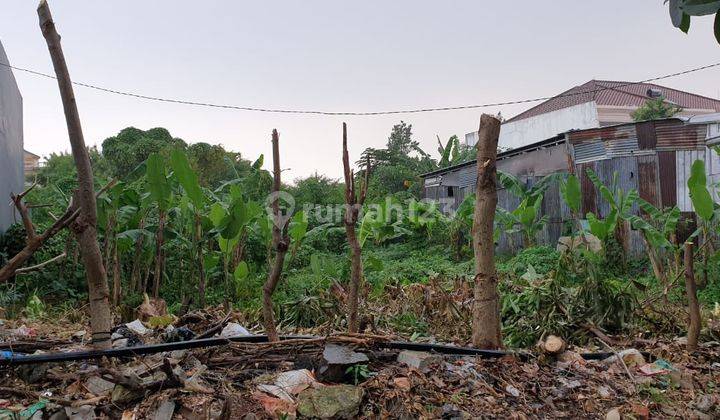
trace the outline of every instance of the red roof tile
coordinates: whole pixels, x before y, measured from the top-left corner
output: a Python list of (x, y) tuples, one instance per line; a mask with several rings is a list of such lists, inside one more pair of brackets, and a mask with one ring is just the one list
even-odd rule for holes
[(614, 81), (592, 80), (581, 85), (574, 87), (523, 112), (506, 121), (511, 122), (535, 116), (592, 101), (596, 101), (597, 105), (614, 106), (630, 106), (637, 107), (643, 105), (648, 99), (647, 92), (650, 88), (660, 90), (667, 100), (685, 109), (710, 109), (720, 112), (720, 100), (710, 98), (650, 83), (637, 83)]

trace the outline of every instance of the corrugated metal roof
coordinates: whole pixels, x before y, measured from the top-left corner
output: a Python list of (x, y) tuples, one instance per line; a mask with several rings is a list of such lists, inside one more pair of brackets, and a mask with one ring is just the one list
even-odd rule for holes
[(720, 100), (649, 83), (642, 83), (630, 84), (631, 82), (592, 80), (572, 88), (506, 121), (511, 122), (539, 115), (588, 102), (594, 101), (600, 106), (628, 106), (637, 107), (643, 105), (649, 98), (647, 94), (648, 89), (656, 89), (662, 92), (666, 100), (686, 109), (710, 109), (720, 112)]
[(656, 149), (661, 151), (678, 150), (704, 149), (707, 130), (706, 125), (692, 124), (685, 124), (681, 122), (667, 120), (665, 121), (656, 123), (656, 128), (657, 142)]
[(601, 141), (589, 141), (583, 143), (577, 144), (573, 146), (574, 156), (574, 162), (577, 164), (599, 160), (607, 158), (605, 148), (605, 144)]

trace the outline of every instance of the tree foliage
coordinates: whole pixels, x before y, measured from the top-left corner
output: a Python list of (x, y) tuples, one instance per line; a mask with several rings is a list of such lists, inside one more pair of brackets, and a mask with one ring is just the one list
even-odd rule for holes
[(652, 120), (670, 118), (682, 111), (682, 108), (672, 103), (668, 103), (664, 97), (660, 97), (646, 101), (641, 107), (631, 113), (631, 116), (635, 122)]
[(720, 0), (664, 0), (669, 6), (670, 19), (671, 18), (672, 25), (686, 33), (689, 32), (692, 16), (696, 16), (715, 15), (713, 28), (716, 41), (720, 44)]

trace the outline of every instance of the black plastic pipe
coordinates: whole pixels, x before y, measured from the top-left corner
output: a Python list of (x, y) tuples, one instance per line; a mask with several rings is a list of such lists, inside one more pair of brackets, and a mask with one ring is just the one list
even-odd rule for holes
[[(7, 366), (87, 360), (103, 358), (131, 357), (170, 351), (198, 348), (216, 347), (234, 343), (257, 343), (268, 342), (267, 335), (251, 335), (226, 338), (208, 338), (178, 342), (155, 344), (104, 350), (93, 350), (66, 352), (59, 352), (29, 355), (14, 355), (8, 358), (0, 358), (0, 366)], [(497, 358), (509, 355), (513, 355), (525, 358), (525, 354), (499, 350), (486, 350), (448, 345), (394, 341), (377, 343), (378, 347), (389, 349), (433, 352), (450, 355), (470, 355), (488, 358)], [(614, 353), (583, 353), (582, 357), (587, 360), (598, 360), (610, 357)], [(306, 336), (282, 336), (280, 340), (317, 339), (324, 337)]]

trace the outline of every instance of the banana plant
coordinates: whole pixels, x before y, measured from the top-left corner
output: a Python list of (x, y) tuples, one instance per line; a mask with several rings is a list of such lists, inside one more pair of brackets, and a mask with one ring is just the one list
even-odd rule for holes
[(185, 153), (178, 149), (174, 149), (171, 154), (171, 165), (173, 169), (173, 174), (182, 188), (187, 199), (185, 207), (192, 213), (192, 225), (191, 233), (193, 253), (196, 259), (196, 264), (198, 276), (198, 287), (197, 285), (199, 305), (204, 308), (206, 301), (206, 276), (204, 264), (205, 259), (203, 250), (204, 244), (204, 238), (202, 218), (206, 203), (206, 199), (198, 179), (197, 173), (193, 170)]
[(720, 253), (715, 250), (713, 236), (720, 234), (720, 205), (714, 201), (712, 194), (707, 186), (707, 180), (704, 160), (697, 160), (693, 163), (688, 183), (689, 195), (695, 211), (698, 217), (698, 229), (689, 237), (691, 239), (700, 235), (703, 245), (703, 259), (704, 271), (703, 278), (699, 285), (700, 287), (704, 287), (707, 283), (708, 266), (711, 259), (716, 259)]
[(246, 278), (249, 273), (249, 268), (245, 261), (238, 261), (235, 267), (229, 267), (233, 254), (238, 246), (242, 246), (247, 234), (253, 223), (258, 217), (262, 218), (263, 210), (258, 203), (245, 200), (239, 185), (230, 185), (230, 194), (225, 197), (225, 201), (215, 202), (210, 209), (210, 218), (212, 222), (220, 251), (220, 258), (222, 262), (224, 283), (226, 292), (226, 305), (229, 305), (230, 299), (236, 296), (237, 287), (232, 287), (229, 275), (231, 268), (233, 275), (233, 281), (235, 285)]
[(604, 241), (614, 234), (618, 227), (618, 223), (627, 220), (631, 214), (632, 207), (635, 201), (639, 198), (637, 190), (632, 189), (626, 192), (619, 186), (618, 173), (614, 172), (611, 186), (609, 187), (603, 183), (592, 169), (588, 168), (586, 172), (590, 180), (598, 190), (603, 198), (610, 206), (610, 213), (602, 220), (590, 211), (586, 216), (589, 226), (590, 232), (601, 240)]
[(158, 207), (158, 223), (156, 231), (156, 248), (154, 278), (152, 293), (154, 298), (158, 298), (161, 283), (164, 273), (164, 235), (167, 212), (170, 206), (172, 198), (172, 190), (168, 178), (167, 172), (164, 161), (159, 153), (153, 153), (147, 158), (146, 178), (150, 197)]
[(360, 246), (363, 247), (369, 237), (378, 245), (393, 239), (412, 234), (412, 231), (404, 226), (404, 219), (398, 216), (398, 211), (392, 212), (396, 208), (401, 208), (400, 204), (395, 200), (390, 198), (378, 204), (371, 205), (365, 213), (360, 223), (359, 240)]
[(535, 245), (537, 233), (541, 231), (549, 220), (547, 216), (541, 216), (541, 207), (545, 192), (555, 182), (562, 179), (565, 175), (561, 173), (555, 173), (545, 176), (529, 187), (515, 176), (498, 170), (498, 179), (500, 183), (506, 190), (520, 199), (519, 205), (512, 211), (498, 207), (496, 213), (498, 224), (507, 235), (522, 233), (523, 237), (523, 247), (529, 247)]

